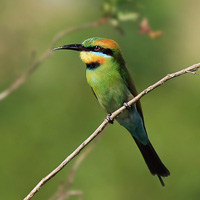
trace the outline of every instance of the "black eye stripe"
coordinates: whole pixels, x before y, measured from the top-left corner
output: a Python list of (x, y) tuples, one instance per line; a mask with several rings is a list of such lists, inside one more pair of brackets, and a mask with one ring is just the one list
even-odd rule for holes
[(85, 50), (88, 51), (101, 52), (107, 55), (112, 56), (113, 56), (113, 51), (111, 49), (107, 48), (103, 48), (99, 46), (94, 46), (92, 47), (86, 47)]
[(111, 49), (107, 48), (108, 49), (103, 49), (102, 52), (107, 55), (113, 56), (113, 51)]

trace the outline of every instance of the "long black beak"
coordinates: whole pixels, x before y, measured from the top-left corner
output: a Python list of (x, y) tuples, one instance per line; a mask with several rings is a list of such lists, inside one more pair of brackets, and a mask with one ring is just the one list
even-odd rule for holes
[(81, 44), (69, 44), (71, 45), (66, 45), (58, 47), (53, 49), (53, 51), (58, 50), (64, 49), (67, 50), (82, 51), (86, 50), (85, 49), (85, 47)]

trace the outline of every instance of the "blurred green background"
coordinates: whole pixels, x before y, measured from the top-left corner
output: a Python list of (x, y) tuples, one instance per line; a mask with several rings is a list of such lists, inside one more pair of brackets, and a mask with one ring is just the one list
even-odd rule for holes
[[(92, 133), (105, 117), (105, 113), (94, 97), (85, 80), (85, 66), (80, 60), (77, 52), (59, 51), (41, 65), (21, 88), (0, 103), (0, 199), (12, 200), (24, 198), (37, 183), (54, 168), (85, 139)], [(200, 110), (200, 77), (188, 74), (170, 81), (141, 99), (147, 129), (152, 143), (165, 164), (171, 170), (171, 177), (164, 179), (166, 187), (162, 188), (157, 178), (150, 174), (136, 146), (127, 131), (116, 123), (106, 129), (102, 138), (95, 149), (85, 160), (78, 171), (72, 189), (78, 189), (84, 191), (84, 200), (96, 200), (107, 199), (111, 200), (132, 199), (166, 200), (173, 199), (200, 199)], [(200, 32), (200, 1), (196, 0), (189, 1), (185, 0), (167, 1), (152, 0), (152, 1), (138, 0), (130, 4), (124, 5), (123, 9), (137, 11), (143, 17), (147, 17), (153, 29), (164, 31), (163, 36), (157, 39), (152, 39), (145, 35), (139, 35), (138, 24), (130, 21), (121, 23), (121, 27), (126, 34), (121, 35), (108, 24), (95, 28), (91, 28), (75, 32), (64, 37), (56, 46), (73, 43), (79, 43), (89, 37), (98, 36), (114, 39), (119, 43), (130, 72), (134, 78), (138, 91), (141, 91), (167, 74), (177, 71), (190, 65), (199, 62)], [(12, 1), (1, 0), (0, 13), (0, 91), (4, 90), (17, 78), (28, 69), (31, 51), (35, 49), (37, 58), (48, 47), (54, 35), (58, 32), (69, 27), (100, 19), (102, 15), (101, 7), (102, 1), (83, 0), (44, 0), (28, 1), (24, 0)], [(65, 180), (72, 165), (73, 161), (40, 190), (33, 199), (43, 200), (50, 198), (56, 191), (61, 180)]]

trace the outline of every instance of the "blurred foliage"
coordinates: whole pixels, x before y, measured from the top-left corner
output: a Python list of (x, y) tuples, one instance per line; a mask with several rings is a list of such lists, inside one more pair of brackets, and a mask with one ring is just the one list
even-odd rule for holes
[[(1, 0), (0, 15), (0, 92), (6, 88), (27, 69), (29, 63), (31, 51), (35, 49), (37, 58), (48, 47), (54, 35), (61, 30), (74, 26), (97, 20), (106, 15), (105, 5), (112, 10), (109, 17), (116, 20), (125, 34), (121, 35), (109, 24), (76, 32), (63, 38), (57, 45), (79, 43), (89, 37), (98, 36), (114, 39), (119, 43), (128, 67), (135, 81), (139, 92), (165, 75), (195, 63), (199, 62), (200, 30), (199, 22), (200, 14), (199, 10), (200, 2), (195, 0), (160, 1), (156, 0), (149, 1), (139, 0), (130, 2), (118, 1), (94, 1), (90, 0), (80, 1), (48, 0), (28, 1), (24, 0), (12, 1)], [(93, 95), (85, 80), (85, 65), (80, 61), (78, 53), (63, 51), (55, 54), (45, 62), (39, 68), (21, 88), (6, 99), (0, 102), (0, 155), (1, 159), (0, 172), (0, 199), (12, 200), (24, 198), (39, 180), (53, 169), (87, 137), (100, 123), (104, 119), (105, 114)], [(82, 164), (75, 178), (75, 183), (72, 189), (81, 189), (84, 193), (84, 199), (108, 199), (112, 200), (131, 199), (196, 200), (200, 199), (200, 163), (199, 159), (200, 145), (199, 105), (200, 93), (200, 77), (189, 74), (170, 81), (141, 99), (147, 130), (152, 143), (165, 164), (171, 170), (171, 176), (165, 179), (166, 187), (162, 188), (156, 177), (151, 176), (136, 146), (127, 131), (116, 123), (105, 130), (103, 137), (95, 149)], [(57, 189), (60, 181), (65, 180), (72, 164), (70, 164), (41, 189), (34, 198), (43, 200), (51, 197)], [(143, 17), (147, 18), (153, 30), (162, 30), (164, 35), (154, 41), (146, 35), (139, 34), (139, 22)], [(139, 18), (133, 21), (133, 14), (138, 14)], [(132, 19), (121, 23), (123, 18)], [(127, 16), (122, 14), (127, 12)]]
[[(122, 33), (124, 32), (120, 26), (120, 22), (129, 21), (137, 21), (139, 18), (139, 13), (133, 11), (133, 2), (128, 0), (104, 0), (101, 6), (103, 15), (104, 17), (112, 19), (110, 21), (112, 26), (114, 27)], [(132, 9), (128, 9), (127, 5), (128, 3), (131, 8)], [(126, 11), (129, 10), (131, 11)], [(125, 5), (125, 9), (124, 7)]]
[(138, 19), (138, 13), (132, 11), (133, 9), (131, 4), (131, 11), (127, 11), (127, 6), (124, 12), (122, 8), (122, 6), (125, 4), (129, 3), (129, 4), (133, 2), (129, 1), (119, 1), (105, 0), (102, 4), (102, 8), (103, 16), (108, 17), (115, 19), (117, 19), (123, 21), (131, 20), (136, 21), (134, 20)]

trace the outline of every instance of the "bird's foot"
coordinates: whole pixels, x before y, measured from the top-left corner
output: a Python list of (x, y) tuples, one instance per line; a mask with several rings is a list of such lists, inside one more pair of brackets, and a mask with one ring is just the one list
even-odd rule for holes
[(124, 102), (123, 106), (125, 106), (128, 111), (129, 109), (130, 111), (131, 107), (127, 102)]
[(113, 124), (114, 123), (114, 119), (111, 118), (111, 115), (113, 115), (109, 113), (106, 117), (106, 118), (108, 122), (108, 123)]

